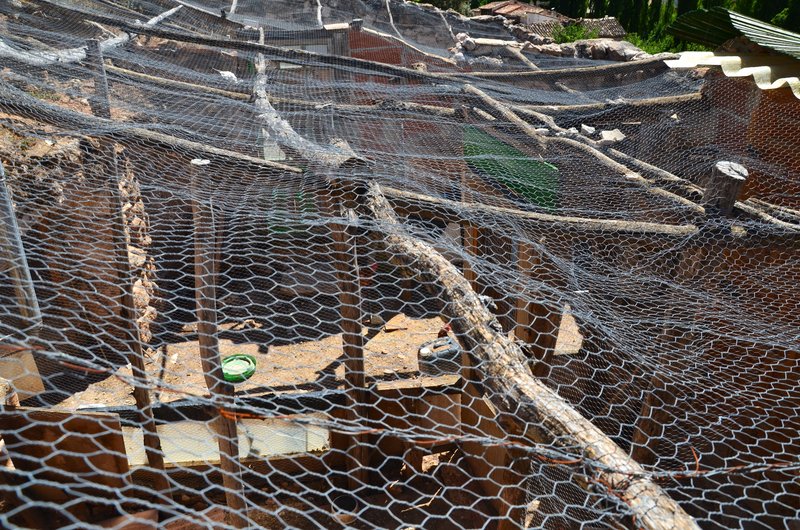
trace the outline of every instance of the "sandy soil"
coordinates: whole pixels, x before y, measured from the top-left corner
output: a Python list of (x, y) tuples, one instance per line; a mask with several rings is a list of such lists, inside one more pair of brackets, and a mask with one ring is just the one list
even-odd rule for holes
[[(257, 359), (257, 371), (249, 380), (235, 385), (237, 394), (300, 390), (308, 388), (336, 387), (343, 378), (341, 335), (333, 335), (320, 340), (277, 346), (253, 343), (235, 343), (227, 338), (220, 341), (222, 358), (237, 353), (249, 354)], [(368, 377), (379, 379), (412, 378), (418, 375), (417, 351), (424, 342), (435, 339), (443, 324), (441, 318), (415, 319), (399, 314), (382, 325), (364, 329), (363, 333), (370, 337), (365, 347), (365, 368)], [(169, 402), (193, 395), (205, 395), (207, 390), (200, 361), (198, 340), (187, 340), (163, 347), (147, 360), (146, 366), (151, 388), (161, 388), (160, 401)], [(72, 409), (80, 407), (134, 405), (130, 384), (131, 370), (123, 366), (111, 377), (91, 385), (85, 391), (79, 392), (59, 404), (57, 408)], [(159, 378), (163, 361), (166, 361), (162, 383)]]

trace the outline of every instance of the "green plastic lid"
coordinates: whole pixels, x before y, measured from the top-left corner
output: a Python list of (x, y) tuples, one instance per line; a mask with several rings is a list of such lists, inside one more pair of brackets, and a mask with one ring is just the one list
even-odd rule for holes
[(256, 360), (253, 356), (244, 354), (237, 354), (226, 357), (222, 361), (222, 365), (224, 380), (230, 382), (241, 382), (247, 380), (255, 373), (256, 367)]

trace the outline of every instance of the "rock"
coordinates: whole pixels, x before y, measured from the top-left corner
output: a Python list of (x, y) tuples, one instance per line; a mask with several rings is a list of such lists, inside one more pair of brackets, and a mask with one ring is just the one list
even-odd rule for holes
[(485, 23), (494, 22), (501, 23), (505, 21), (505, 17), (500, 16), (496, 15), (480, 15), (474, 16), (468, 19), (473, 22)]
[(596, 129), (597, 128), (589, 126), (585, 124), (581, 124), (581, 133), (587, 136), (595, 135)]
[(543, 45), (529, 44), (524, 47), (525, 50), (546, 55), (559, 57), (563, 55), (563, 50), (561, 45), (555, 44), (545, 44)]
[(128, 256), (131, 267), (138, 268), (143, 266), (146, 260), (147, 255), (144, 250), (138, 248), (128, 244)]
[(606, 43), (608, 59), (618, 61), (627, 61), (640, 59), (649, 56), (648, 54), (629, 42), (625, 41), (613, 41), (613, 40)]
[(134, 283), (133, 288), (133, 293), (134, 303), (137, 308), (143, 308), (149, 305), (150, 299), (150, 294), (147, 289), (143, 284), (140, 279)]
[(533, 33), (528, 33), (527, 41), (532, 43), (541, 45), (542, 44), (551, 44), (554, 42), (551, 38), (543, 36)]
[(558, 46), (559, 52), (558, 56), (565, 57), (580, 57), (575, 43), (565, 43), (560, 45), (554, 45)]
[(604, 146), (613, 144), (622, 141), (627, 137), (618, 129), (614, 129), (612, 130), (603, 130), (600, 134), (601, 138), (598, 143)]
[(469, 60), (469, 64), (475, 67), (479, 67), (487, 69), (498, 70), (504, 68), (504, 64), (502, 60), (498, 58), (485, 56), (481, 56)]
[(476, 49), (477, 45), (477, 44), (474, 39), (470, 38), (467, 38), (461, 42), (461, 45), (465, 51), (472, 51)]

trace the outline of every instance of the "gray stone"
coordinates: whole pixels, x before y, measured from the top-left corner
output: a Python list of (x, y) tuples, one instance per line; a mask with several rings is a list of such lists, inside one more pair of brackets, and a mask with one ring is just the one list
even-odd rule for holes
[(612, 130), (603, 130), (600, 134), (601, 138), (598, 143), (604, 146), (613, 144), (622, 141), (627, 137), (618, 129), (614, 129)]

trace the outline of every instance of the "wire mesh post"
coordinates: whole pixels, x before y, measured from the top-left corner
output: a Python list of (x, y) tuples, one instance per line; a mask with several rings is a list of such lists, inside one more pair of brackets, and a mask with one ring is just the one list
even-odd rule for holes
[(703, 201), (708, 214), (726, 217), (730, 216), (734, 205), (743, 187), (748, 175), (746, 168), (736, 163), (725, 161), (720, 161), (715, 164), (711, 174), (707, 180)]
[[(192, 211), (194, 230), (194, 259), (195, 293), (197, 316), (197, 331), (202, 367), (206, 384), (210, 392), (212, 401), (218, 409), (219, 413), (214, 424), (220, 453), (220, 465), (226, 501), (229, 510), (228, 521), (236, 528), (247, 527), (246, 509), (239, 457), (237, 422), (224, 414), (224, 410), (231, 405), (234, 393), (232, 385), (225, 382), (222, 369), (217, 326), (216, 304), (217, 244), (218, 239), (215, 226), (214, 212), (210, 204), (203, 204), (197, 194), (197, 187), (193, 185)], [(199, 176), (194, 171), (193, 180)]]
[[(347, 392), (346, 418), (352, 425), (362, 425), (367, 417), (365, 407), (366, 403), (364, 358), (363, 354), (364, 338), (361, 333), (362, 321), (362, 301), (357, 271), (358, 271), (356, 235), (345, 225), (334, 222), (331, 226), (334, 243), (334, 261), (338, 274), (339, 280), (342, 332), (345, 373), (345, 385)], [(366, 484), (369, 454), (366, 446), (367, 436), (359, 433), (351, 436), (345, 449), (347, 456), (348, 481), (350, 488), (355, 490)]]

